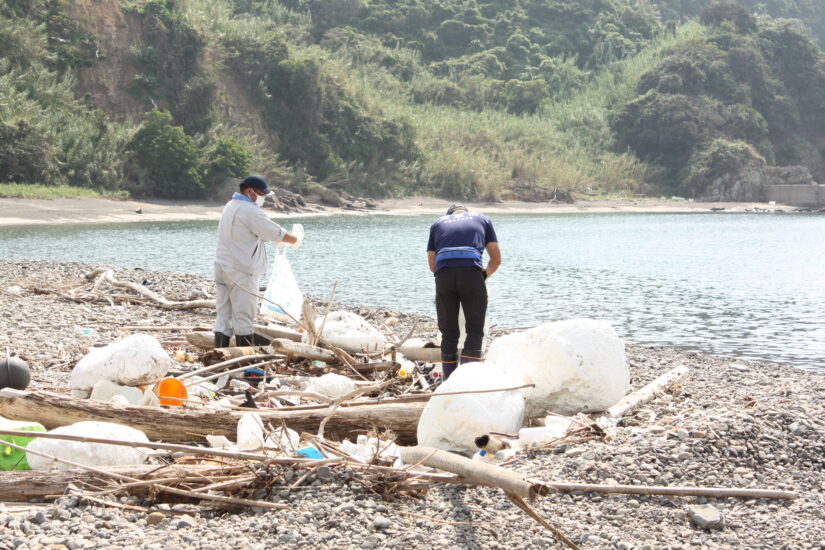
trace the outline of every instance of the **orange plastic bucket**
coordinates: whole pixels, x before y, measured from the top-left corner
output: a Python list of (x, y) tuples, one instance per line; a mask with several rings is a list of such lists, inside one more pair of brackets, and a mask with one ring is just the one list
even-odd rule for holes
[(183, 382), (175, 378), (165, 378), (158, 383), (155, 391), (158, 396), (161, 405), (179, 406), (183, 406), (184, 402), (188, 399), (188, 392)]

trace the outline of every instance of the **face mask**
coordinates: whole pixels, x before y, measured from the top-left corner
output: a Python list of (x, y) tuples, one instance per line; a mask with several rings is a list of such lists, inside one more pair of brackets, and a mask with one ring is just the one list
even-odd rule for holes
[(255, 203), (257, 206), (262, 208), (264, 205), (266, 196), (264, 195), (260, 195), (262, 196), (257, 196), (255, 200)]

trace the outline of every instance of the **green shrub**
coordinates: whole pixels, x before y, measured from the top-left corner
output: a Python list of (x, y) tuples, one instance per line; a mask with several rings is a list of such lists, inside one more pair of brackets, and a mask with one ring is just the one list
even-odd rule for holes
[(13, 124), (0, 123), (0, 182), (13, 182), (42, 183), (49, 182), (53, 173), (56, 169), (54, 155), (47, 137), (44, 133), (33, 127), (24, 121), (20, 120)]
[(127, 145), (127, 149), (133, 153), (135, 166), (145, 190), (156, 196), (174, 198), (195, 198), (202, 197), (205, 191), (199, 152), (192, 138), (186, 134), (182, 128), (172, 124), (172, 116), (166, 111), (153, 110)]
[(248, 173), (252, 160), (252, 156), (246, 148), (234, 140), (228, 139), (219, 139), (211, 150), (204, 151), (207, 173), (205, 180), (205, 187), (210, 191), (217, 187), (230, 177), (239, 178)]

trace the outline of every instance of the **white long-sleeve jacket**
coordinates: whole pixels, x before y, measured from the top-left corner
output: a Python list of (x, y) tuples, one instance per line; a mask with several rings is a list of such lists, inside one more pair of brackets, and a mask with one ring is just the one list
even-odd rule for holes
[(218, 241), (215, 262), (226, 269), (259, 276), (266, 272), (267, 259), (264, 241), (280, 242), (288, 232), (269, 218), (262, 209), (246, 198), (234, 198), (227, 203), (222, 212), (218, 228)]

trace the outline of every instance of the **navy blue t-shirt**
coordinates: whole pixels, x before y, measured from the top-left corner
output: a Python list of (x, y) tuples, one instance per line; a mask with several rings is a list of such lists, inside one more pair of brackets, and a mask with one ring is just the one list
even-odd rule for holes
[(486, 245), (491, 242), (497, 242), (497, 238), (491, 221), (486, 215), (475, 212), (459, 212), (454, 214), (440, 217), (430, 228), (427, 250), (436, 252), (436, 272), (445, 267), (453, 267), (476, 266), (483, 269), (481, 258)]

